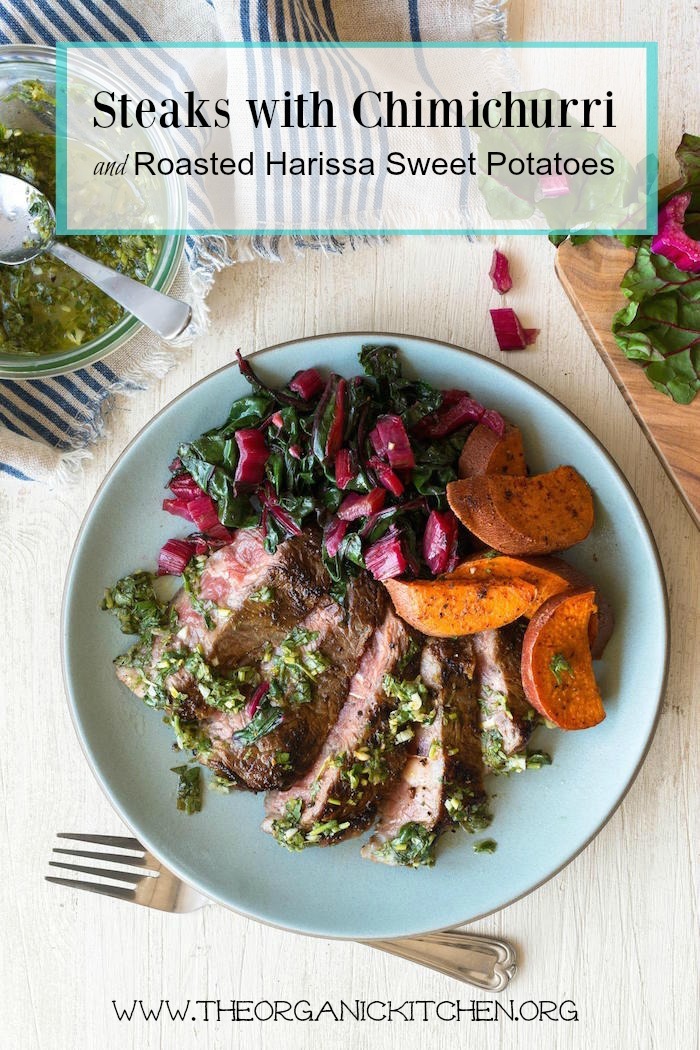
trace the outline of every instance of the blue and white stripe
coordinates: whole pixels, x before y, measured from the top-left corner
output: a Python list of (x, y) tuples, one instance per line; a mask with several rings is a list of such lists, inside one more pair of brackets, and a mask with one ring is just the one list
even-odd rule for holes
[[(505, 29), (504, 0), (386, 0), (381, 6), (370, 0), (180, 0), (169, 7), (167, 29), (162, 20), (162, 5), (152, 0), (5, 0), (0, 5), (0, 43), (51, 43), (75, 40), (160, 40), (211, 39), (322, 41), (373, 39), (473, 39), (503, 39)], [(33, 460), (22, 453), (28, 439), (54, 451), (57, 470), (61, 464), (61, 454), (84, 448), (101, 436), (103, 411), (115, 393), (141, 390), (143, 382), (120, 373), (118, 353), (109, 364), (103, 361), (65, 376), (31, 381), (0, 381), (0, 473), (18, 480), (31, 480), (38, 475), (27, 464)], [(191, 267), (207, 284), (217, 270), (231, 262), (230, 243), (222, 237), (188, 237), (186, 250)], [(349, 84), (355, 95), (368, 80), (362, 65), (339, 51), (332, 72), (334, 84)], [(340, 251), (344, 245), (338, 238), (294, 237), (296, 247)], [(279, 238), (255, 237), (250, 248), (265, 258), (279, 258)], [(195, 218), (206, 206), (194, 192), (190, 201), (192, 228), (202, 228), (206, 223)], [(153, 51), (151, 76), (166, 81), (170, 71), (160, 67), (158, 51)], [(346, 180), (342, 210), (348, 215), (352, 209), (352, 184)], [(382, 188), (378, 182), (374, 207), (379, 212)]]

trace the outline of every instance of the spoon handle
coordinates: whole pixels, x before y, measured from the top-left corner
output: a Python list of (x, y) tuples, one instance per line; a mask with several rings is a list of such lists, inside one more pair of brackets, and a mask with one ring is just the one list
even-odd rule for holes
[(510, 942), (491, 937), (473, 934), (463, 930), (454, 929), (426, 935), (385, 941), (379, 940), (364, 942), (372, 947), (430, 968), (455, 979), (492, 992), (500, 992), (506, 987), (516, 971), (516, 953)]
[(182, 334), (191, 321), (191, 309), (188, 304), (164, 294), (85, 256), (61, 242), (53, 242), (48, 249), (51, 254), (65, 263), (107, 294), (148, 327), (166, 340), (173, 339)]

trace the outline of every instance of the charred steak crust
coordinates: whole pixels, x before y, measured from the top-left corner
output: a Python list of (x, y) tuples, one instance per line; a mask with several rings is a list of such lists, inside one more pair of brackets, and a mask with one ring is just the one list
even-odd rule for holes
[(435, 844), (440, 834), (454, 822), (461, 823), (470, 831), (487, 821), (483, 783), (477, 683), (475, 679), (475, 661), (471, 638), (441, 640), (431, 639), (423, 647), (420, 665), (422, 679), (430, 689), (435, 711), (434, 722), (417, 727), (401, 777), (394, 783), (380, 805), (379, 819), (375, 833), (362, 850), (363, 857), (387, 863), (415, 866), (433, 863)]
[(403, 669), (415, 648), (414, 633), (387, 608), (383, 623), (375, 630), (349, 686), (346, 700), (312, 767), (285, 791), (270, 793), (266, 800), (266, 819), (262, 827), (274, 835), (280, 843), (294, 849), (337, 842), (366, 828), (373, 819), (380, 800), (391, 782), (399, 773), (406, 759), (406, 746), (395, 741), (389, 717), (395, 703), (383, 689), (384, 676)]
[(443, 640), (433, 639), (424, 647), (421, 663), (421, 671), (425, 682), (433, 691), (445, 715), (443, 746), (447, 753), (447, 771), (454, 780), (469, 780), (481, 786), (482, 775), (479, 704), (479, 690), (475, 672), (476, 666), (473, 643), (470, 637)]
[[(244, 729), (250, 718), (243, 712), (223, 716), (220, 712), (203, 713), (203, 720), (213, 744), (213, 752), (206, 760), (210, 766), (215, 763), (219, 774), (254, 791), (264, 791), (284, 787), (306, 771), (313, 761), (341, 710), (352, 678), (369, 639), (382, 619), (386, 604), (383, 590), (365, 573), (350, 583), (345, 606), (328, 599), (311, 612), (302, 622), (302, 628), (319, 635), (310, 648), (322, 655), (329, 665), (313, 683), (311, 699), (304, 704), (282, 699), (283, 720), (280, 725), (251, 744), (239, 743), (234, 734)], [(260, 674), (265, 677), (264, 663)]]
[[(151, 651), (138, 653), (138, 665), (124, 658), (115, 671), (124, 684), (145, 700), (148, 681), (157, 678), (165, 650), (183, 657), (198, 652), (213, 672), (225, 676), (242, 664), (259, 666), (263, 650), (277, 646), (298, 624), (319, 635), (308, 648), (318, 650), (329, 666), (314, 682), (309, 703), (295, 704), (280, 697), (282, 724), (252, 744), (239, 743), (234, 734), (243, 731), (252, 719), (245, 709), (222, 710), (209, 706), (197, 677), (182, 665), (164, 678), (158, 707), (167, 711), (172, 724), (186, 723), (185, 748), (192, 739), (199, 760), (233, 785), (260, 791), (283, 786), (309, 767), (338, 714), (369, 637), (385, 615), (387, 600), (383, 589), (365, 572), (351, 582), (344, 607), (328, 597), (325, 571), (320, 556), (318, 535), (305, 535), (282, 542), (273, 556), (265, 554), (258, 530), (245, 530), (229, 545), (210, 557), (202, 574), (200, 594), (205, 602), (228, 601), (234, 607), (229, 616), (221, 613), (222, 606), (215, 605), (215, 625), (211, 630), (184, 590), (173, 601), (181, 626), (175, 635), (155, 636)], [(267, 601), (255, 600), (263, 592)]]
[[(208, 557), (193, 598), (184, 588), (173, 599), (172, 604), (179, 627), (177, 634), (166, 643), (170, 649), (199, 650), (211, 668), (224, 673), (244, 664), (258, 662), (261, 649), (268, 644), (275, 645), (320, 602), (327, 599), (327, 582), (320, 554), (320, 539), (317, 533), (306, 533), (282, 542), (272, 556), (265, 551), (263, 534), (257, 529), (239, 530), (232, 542)], [(164, 638), (158, 634), (154, 639), (150, 662), (141, 655), (141, 667), (131, 666), (124, 659), (116, 669), (119, 679), (139, 696), (145, 696), (144, 679), (151, 677), (166, 645)], [(196, 683), (186, 672), (180, 672), (175, 687), (178, 692), (191, 695), (198, 706), (202, 706)]]
[[(327, 596), (327, 577), (320, 555), (320, 535), (314, 532), (307, 532), (282, 542), (272, 556), (265, 551), (262, 536), (257, 530), (246, 530), (250, 535), (241, 541), (239, 533), (233, 543), (222, 548), (209, 557), (199, 582), (198, 597), (224, 611), (213, 614), (214, 626), (209, 630), (202, 616), (185, 595), (179, 599), (178, 614), (190, 627), (207, 660), (216, 666), (231, 668), (246, 662), (265, 644), (277, 645), (287, 633)], [(245, 551), (239, 551), (245, 541)], [(259, 600), (262, 594), (268, 600)]]

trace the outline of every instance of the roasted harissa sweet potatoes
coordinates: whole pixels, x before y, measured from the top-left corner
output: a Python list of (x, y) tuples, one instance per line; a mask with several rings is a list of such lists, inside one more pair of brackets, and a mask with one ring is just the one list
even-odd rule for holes
[(429, 580), (387, 580), (386, 585), (398, 615), (424, 634), (436, 637), (463, 636), (501, 627), (523, 617), (529, 621), (522, 650), (522, 682), (529, 703), (547, 719), (565, 730), (587, 728), (600, 722), (605, 716), (591, 661), (600, 658), (614, 626), (611, 606), (589, 578), (562, 558), (551, 556), (587, 538), (594, 524), (593, 494), (583, 477), (571, 466), (561, 466), (545, 474), (528, 475), (520, 430), (510, 422), (501, 436), (478, 424), (465, 443), (459, 462), (460, 480), (448, 483), (446, 493), (450, 509), (471, 535), (473, 545), (486, 544), (489, 549), (460, 561), (448, 572)]

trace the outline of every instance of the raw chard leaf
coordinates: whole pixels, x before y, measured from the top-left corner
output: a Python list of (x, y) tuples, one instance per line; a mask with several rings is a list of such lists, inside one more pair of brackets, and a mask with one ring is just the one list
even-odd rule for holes
[[(621, 287), (630, 302), (613, 317), (612, 330), (618, 344), (627, 357), (640, 362), (645, 369), (646, 376), (656, 389), (683, 405), (692, 402), (700, 389), (700, 274), (682, 271), (663, 255), (651, 251), (652, 237), (640, 238), (635, 261), (622, 280)], [(700, 136), (685, 134), (675, 154), (683, 177), (683, 184), (676, 193), (684, 191), (690, 194), (690, 204), (685, 216), (684, 228), (692, 237), (697, 238), (700, 217)]]
[(612, 328), (616, 341), (627, 357), (644, 363), (647, 377), (657, 389), (681, 404), (690, 404), (700, 388), (700, 274), (691, 274), (678, 270), (675, 265), (663, 256), (653, 254), (647, 244), (638, 249), (635, 263), (626, 273), (620, 286), (631, 302), (614, 316)]

